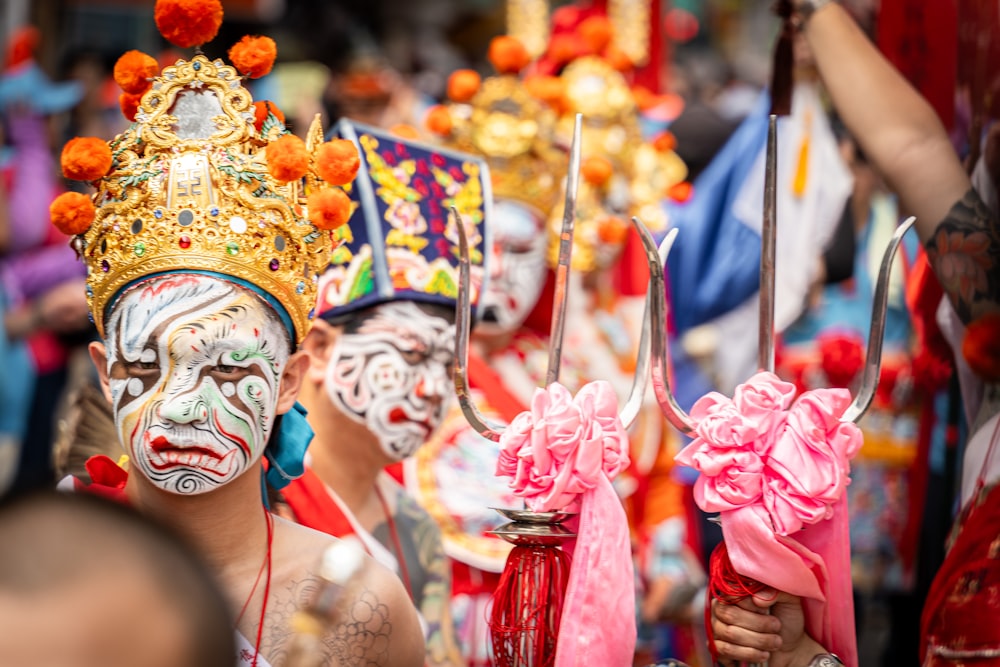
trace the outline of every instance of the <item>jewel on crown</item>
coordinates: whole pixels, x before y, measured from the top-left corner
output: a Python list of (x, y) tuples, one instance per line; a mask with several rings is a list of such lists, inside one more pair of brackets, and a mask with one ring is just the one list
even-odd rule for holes
[[(351, 141), (324, 142), (318, 115), (304, 141), (286, 130), (281, 113), (269, 102), (254, 103), (242, 79), (268, 73), (275, 58), (274, 42), (265, 37), (246, 37), (228, 52), (233, 65), (197, 54), (190, 60), (180, 60), (157, 74), (154, 59), (135, 51), (125, 54), (115, 67), (115, 79), (123, 86), (122, 109), (135, 123), (108, 144), (97, 138), (74, 138), (63, 150), (62, 163), (65, 176), (92, 182), (98, 191), (92, 196), (66, 192), (52, 204), (53, 224), (74, 237), (73, 244), (88, 267), (87, 296), (93, 318), (102, 336), (105, 309), (123, 289), (143, 278), (167, 272), (190, 270), (222, 274), (260, 289), (287, 311), (299, 342), (308, 330), (316, 297), (316, 282), (339, 243), (352, 206), (340, 186), (349, 186), (359, 167), (359, 156)], [(214, 38), (223, 14), (218, 0), (157, 0), (156, 23), (165, 37), (180, 47), (199, 45)]]

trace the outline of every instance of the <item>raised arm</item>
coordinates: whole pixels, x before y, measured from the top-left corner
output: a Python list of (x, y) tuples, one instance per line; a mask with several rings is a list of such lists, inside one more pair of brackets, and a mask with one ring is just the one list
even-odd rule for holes
[(836, 3), (819, 0), (795, 0), (802, 16), (808, 15), (807, 7), (816, 7), (802, 29), (836, 109), (873, 164), (899, 196), (906, 210), (917, 217), (916, 227), (937, 276), (960, 317), (967, 323), (985, 312), (1000, 310), (1000, 277), (994, 267), (1000, 262), (1000, 228), (997, 219), (971, 190), (971, 183), (944, 129), (930, 105), (879, 52), (846, 11)]
[(799, 5), (822, 4), (804, 24), (803, 31), (823, 80), (837, 111), (870, 160), (900, 196), (907, 210), (917, 217), (917, 230), (924, 241), (930, 239), (936, 226), (970, 187), (970, 183), (945, 130), (931, 106), (880, 53), (843, 7), (833, 1), (824, 4), (799, 1)]

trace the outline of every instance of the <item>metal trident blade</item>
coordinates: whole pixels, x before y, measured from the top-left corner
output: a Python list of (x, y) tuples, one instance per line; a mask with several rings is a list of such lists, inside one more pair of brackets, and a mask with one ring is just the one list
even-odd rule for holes
[(879, 380), (883, 339), (885, 329), (888, 302), (889, 284), (894, 257), (903, 237), (916, 221), (912, 215), (897, 228), (883, 255), (872, 305), (872, 316), (861, 386), (856, 397), (841, 417), (841, 421), (857, 423), (865, 413), (873, 400)]
[(769, 119), (766, 154), (760, 273), (758, 337), (758, 367), (762, 370), (774, 372), (775, 269), (776, 262), (777, 190), (777, 132), (776, 128), (777, 116), (772, 114)]
[(559, 249), (553, 309), (553, 318), (550, 336), (548, 364), (545, 382), (545, 388), (559, 380), (568, 295), (570, 268), (581, 160), (581, 138), (582, 114), (577, 113), (575, 119), (567, 182), (562, 224), (559, 241)]
[(695, 427), (694, 421), (678, 404), (670, 389), (668, 377), (669, 355), (665, 321), (665, 290), (664, 267), (661, 261), (661, 254), (664, 263), (678, 232), (677, 228), (669, 231), (658, 250), (650, 232), (637, 217), (633, 217), (632, 222), (639, 234), (650, 269), (649, 302), (651, 347), (653, 351), (652, 356), (652, 384), (657, 401), (666, 419), (676, 428), (683, 433), (691, 433)]
[(455, 364), (453, 380), (459, 405), (468, 423), (481, 435), (495, 442), (499, 441), (504, 427), (484, 417), (479, 411), (472, 399), (468, 378), (468, 357), (471, 323), (471, 264), (468, 240), (463, 220), (456, 207), (452, 206), (450, 211), (455, 223), (459, 239), (459, 277), (458, 296), (456, 308), (456, 331)]
[[(619, 418), (626, 429), (632, 425), (641, 411), (651, 364), (651, 348), (652, 328), (658, 321), (652, 315), (653, 279), (647, 287), (646, 298), (634, 378), (629, 394), (619, 411)], [(667, 234), (659, 249), (659, 254), (646, 252), (646, 258), (651, 277), (658, 271), (662, 272), (662, 266), (677, 234), (677, 230), (673, 229)], [(633, 225), (638, 222), (634, 218)]]

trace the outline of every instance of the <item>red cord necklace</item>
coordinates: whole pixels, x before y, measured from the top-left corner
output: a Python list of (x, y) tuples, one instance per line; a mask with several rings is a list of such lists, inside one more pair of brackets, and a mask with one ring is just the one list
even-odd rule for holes
[(238, 626), (254, 595), (263, 573), (266, 567), (267, 575), (265, 583), (263, 602), (258, 626), (254, 656), (251, 667), (257, 667), (261, 644), (267, 605), (269, 598), (271, 580), (272, 566), (273, 520), (272, 514), (265, 508), (265, 513), (267, 532), (267, 547), (265, 557), (253, 586), (245, 602), (236, 619), (236, 625)]

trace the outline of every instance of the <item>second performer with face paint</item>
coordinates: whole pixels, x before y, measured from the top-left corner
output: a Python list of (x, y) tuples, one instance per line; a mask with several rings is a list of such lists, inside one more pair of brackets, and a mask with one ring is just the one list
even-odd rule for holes
[(433, 150), (342, 120), (339, 132), (357, 143), (363, 162), (351, 196), (359, 205), (350, 222), (351, 237), (321, 279), (316, 321), (303, 346), (311, 358), (301, 398), (315, 433), (307, 473), (284, 489), (284, 498), (297, 521), (340, 537), (358, 539), (370, 554), (398, 573), (423, 619), (427, 649), (426, 665), (463, 665), (449, 611), (451, 573), (437, 524), (384, 469), (407, 458), (434, 435), (447, 413), (453, 391), (451, 379), (455, 342), (454, 316), (457, 293), (458, 238), (448, 212), (452, 205), (459, 210), (472, 245), (474, 294), (477, 300), (483, 277), (483, 261), (488, 251), (489, 176), (484, 163), (472, 157)]

